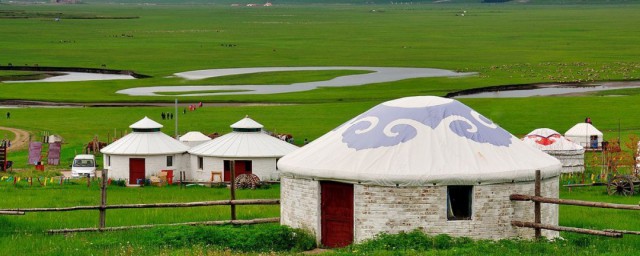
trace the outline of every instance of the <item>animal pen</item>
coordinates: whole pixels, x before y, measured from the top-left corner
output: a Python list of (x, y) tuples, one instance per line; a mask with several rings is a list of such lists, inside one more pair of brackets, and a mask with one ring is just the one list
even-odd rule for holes
[[(0, 215), (23, 215), (29, 212), (59, 212), (89, 210), (99, 210), (99, 224), (97, 228), (54, 229), (46, 231), (50, 234), (81, 232), (112, 231), (132, 229), (149, 228), (159, 226), (196, 225), (218, 225), (231, 224), (238, 225), (268, 223), (280, 222), (278, 217), (270, 218), (263, 218), (247, 220), (238, 220), (236, 216), (236, 205), (276, 205), (280, 204), (280, 199), (267, 199), (235, 200), (235, 193), (236, 186), (235, 182), (230, 182), (230, 199), (226, 200), (174, 203), (136, 204), (130, 204), (108, 205), (107, 202), (107, 170), (102, 170), (101, 197), (101, 205), (64, 207), (58, 208), (36, 208), (14, 209), (0, 209)], [(230, 206), (231, 218), (229, 220), (194, 222), (189, 222), (165, 224), (155, 224), (130, 226), (106, 227), (107, 209), (131, 209), (154, 208), (193, 207), (218, 206)], [(235, 170), (231, 169), (232, 177), (235, 177)]]

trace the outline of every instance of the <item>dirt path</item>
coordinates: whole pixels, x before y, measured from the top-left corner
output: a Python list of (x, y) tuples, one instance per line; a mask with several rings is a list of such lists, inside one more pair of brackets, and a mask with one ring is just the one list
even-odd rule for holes
[(20, 150), (28, 147), (29, 133), (29, 132), (24, 130), (13, 128), (0, 126), (0, 130), (5, 130), (11, 132), (15, 134), (15, 138), (11, 141), (11, 147), (8, 148), (8, 152)]

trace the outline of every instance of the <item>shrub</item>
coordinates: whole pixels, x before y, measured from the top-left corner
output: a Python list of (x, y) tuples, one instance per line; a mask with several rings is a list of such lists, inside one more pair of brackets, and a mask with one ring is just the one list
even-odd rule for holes
[(302, 230), (289, 228), (285, 226), (275, 225), (231, 226), (233, 225), (227, 225), (225, 226), (208, 226), (186, 227), (170, 227), (160, 228), (155, 231), (158, 244), (173, 248), (188, 247), (196, 244), (223, 249), (230, 249), (234, 251), (251, 252), (266, 252), (273, 251), (277, 252), (290, 251), (297, 252), (311, 249), (315, 247), (315, 238), (311, 235)]

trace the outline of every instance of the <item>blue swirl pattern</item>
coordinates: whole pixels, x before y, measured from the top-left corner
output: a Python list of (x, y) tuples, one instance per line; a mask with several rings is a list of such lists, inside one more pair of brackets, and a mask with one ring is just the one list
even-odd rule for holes
[(410, 141), (417, 136), (419, 129), (423, 129), (427, 126), (434, 129), (444, 122), (448, 122), (448, 129), (458, 136), (480, 143), (486, 143), (496, 146), (508, 147), (511, 143), (512, 135), (486, 118), (460, 102), (454, 100), (449, 103), (439, 105), (415, 108), (408, 108), (389, 106), (381, 104), (360, 115), (344, 125), (350, 126), (342, 133), (342, 140), (350, 148), (357, 150), (370, 149), (382, 147), (389, 147)]

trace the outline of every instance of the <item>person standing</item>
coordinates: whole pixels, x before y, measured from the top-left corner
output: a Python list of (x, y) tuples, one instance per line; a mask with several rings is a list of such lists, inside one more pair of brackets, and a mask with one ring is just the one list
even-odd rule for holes
[(7, 112), (6, 114), (6, 118), (9, 119), (10, 119), (10, 112)]

